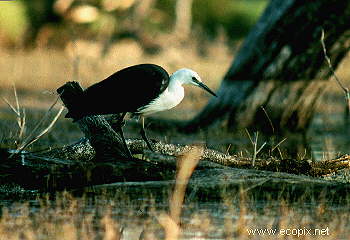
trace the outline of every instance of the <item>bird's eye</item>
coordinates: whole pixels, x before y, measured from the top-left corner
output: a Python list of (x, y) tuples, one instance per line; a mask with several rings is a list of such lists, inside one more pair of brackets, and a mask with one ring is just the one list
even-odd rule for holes
[(193, 82), (194, 81), (199, 81), (195, 78), (197, 77), (192, 77)]

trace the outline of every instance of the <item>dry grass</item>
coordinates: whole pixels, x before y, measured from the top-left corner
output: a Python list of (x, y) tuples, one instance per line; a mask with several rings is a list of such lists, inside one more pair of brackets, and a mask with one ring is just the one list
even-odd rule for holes
[[(130, 203), (129, 198), (105, 198), (73, 197), (66, 193), (53, 200), (40, 199), (29, 203), (15, 204), (2, 209), (2, 215), (0, 219), (0, 240), (36, 239), (69, 240), (80, 240), (101, 239), (105, 240), (130, 239), (164, 239), (168, 240), (189, 239), (298, 239), (297, 235), (293, 237), (291, 231), (287, 237), (287, 229), (301, 229), (299, 239), (347, 239), (350, 234), (350, 205), (339, 207), (328, 205), (326, 201), (315, 203), (302, 203), (288, 204), (281, 199), (279, 203), (275, 201), (269, 203), (247, 198), (244, 194), (235, 198), (226, 198), (223, 202), (209, 203), (208, 207), (204, 203), (193, 206), (186, 204), (181, 206), (183, 210), (180, 220), (180, 224), (176, 224), (170, 216), (164, 212), (162, 203), (156, 202), (151, 203), (146, 199), (137, 203)], [(323, 234), (318, 236), (308, 234), (305, 229), (309, 231), (323, 230)], [(265, 229), (277, 232), (268, 234)], [(260, 234), (257, 231), (265, 231), (264, 235)]]
[(302, 197), (296, 202), (287, 202), (282, 198), (269, 201), (263, 201), (255, 199), (243, 191), (224, 193), (216, 193), (222, 195), (222, 200), (214, 202), (202, 202), (197, 200), (185, 201), (190, 195), (185, 196), (187, 183), (203, 151), (202, 147), (194, 147), (191, 151), (179, 158), (175, 184), (169, 198), (165, 195), (156, 200), (151, 197), (153, 193), (149, 192), (130, 198), (128, 193), (115, 189), (113, 194), (94, 195), (79, 197), (66, 192), (56, 194), (53, 198), (49, 195), (28, 202), (8, 204), (2, 208), (2, 213), (0, 219), (0, 240), (17, 240), (21, 239), (32, 240), (37, 239), (64, 240), (86, 240), (99, 239), (103, 240), (140, 239), (146, 240), (213, 239), (307, 239), (346, 239), (350, 234), (350, 201), (341, 206), (333, 205), (322, 198), (305, 202)]

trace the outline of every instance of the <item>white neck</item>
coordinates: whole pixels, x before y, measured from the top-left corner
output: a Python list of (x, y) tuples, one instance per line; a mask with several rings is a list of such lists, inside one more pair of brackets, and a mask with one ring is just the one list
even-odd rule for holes
[(148, 105), (139, 109), (138, 108), (139, 113), (144, 114), (150, 114), (155, 112), (162, 111), (170, 109), (174, 107), (180, 103), (184, 97), (184, 88), (181, 86), (184, 84), (192, 84), (192, 77), (197, 77), (195, 78), (200, 79), (197, 73), (189, 69), (181, 69), (175, 72), (170, 76), (169, 83), (168, 87), (164, 91), (159, 97), (154, 100)]
[(174, 107), (180, 103), (184, 97), (184, 88), (182, 87), (183, 81), (173, 74), (170, 78), (168, 87), (165, 89), (163, 93), (159, 95), (159, 97), (154, 100), (147, 106), (141, 109), (138, 111), (144, 115), (152, 114), (153, 113), (170, 109)]
[(169, 91), (173, 91), (175, 92), (179, 90), (180, 88), (184, 88), (182, 86), (184, 83), (183, 79), (178, 76), (173, 74), (173, 75), (170, 76), (170, 78), (168, 88), (167, 90)]

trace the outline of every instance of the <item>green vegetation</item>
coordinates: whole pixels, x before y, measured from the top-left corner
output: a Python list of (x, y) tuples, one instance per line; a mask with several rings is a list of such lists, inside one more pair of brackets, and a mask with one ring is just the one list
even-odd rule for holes
[[(0, 43), (23, 44), (27, 45), (31, 43), (22, 40), (36, 41), (41, 39), (46, 36), (52, 38), (50, 43), (62, 44), (62, 41), (67, 41), (72, 40), (70, 36), (72, 34), (71, 29), (74, 28), (74, 34), (91, 38), (96, 38), (96, 34), (101, 36), (108, 37), (112, 34), (117, 36), (131, 30), (137, 25), (137, 31), (148, 32), (155, 34), (166, 34), (172, 32), (175, 21), (175, 0), (156, 0), (153, 8), (148, 11), (145, 17), (137, 17), (138, 14), (135, 9), (136, 2), (131, 0), (113, 4), (106, 4), (110, 1), (90, 1), (86, 2), (74, 1), (66, 1), (42, 0), (30, 1), (32, 2), (20, 1), (0, 2), (0, 25), (1, 33), (7, 41)], [(194, 0), (192, 6), (193, 24), (191, 33), (205, 40), (210, 39), (214, 39), (220, 34), (224, 33), (230, 41), (242, 39), (257, 20), (267, 3), (267, 0), (220, 0), (216, 1), (208, 0)], [(89, 7), (84, 9), (80, 6)]]
[(20, 42), (22, 36), (23, 37), (28, 26), (28, 22), (26, 17), (25, 8), (21, 1), (12, 1), (10, 2), (0, 2), (0, 36), (2, 35), (3, 38), (5, 38), (5, 41), (14, 42)]
[(198, 25), (212, 38), (218, 35), (220, 31), (226, 34), (231, 40), (236, 39), (240, 39), (246, 35), (255, 23), (265, 7), (268, 1), (254, 0), (220, 0), (216, 1), (206, 0), (198, 0), (194, 2), (193, 9), (194, 25)]

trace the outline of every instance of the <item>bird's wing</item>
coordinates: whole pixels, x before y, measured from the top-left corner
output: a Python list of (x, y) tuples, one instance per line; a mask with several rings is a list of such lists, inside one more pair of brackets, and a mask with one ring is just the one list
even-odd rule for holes
[(140, 64), (123, 69), (113, 74), (104, 80), (91, 86), (84, 91), (84, 94), (81, 111), (83, 116), (99, 114), (107, 114), (125, 112), (134, 112), (139, 108), (150, 103), (154, 99), (165, 90), (169, 83), (169, 75), (162, 67), (152, 64)]

